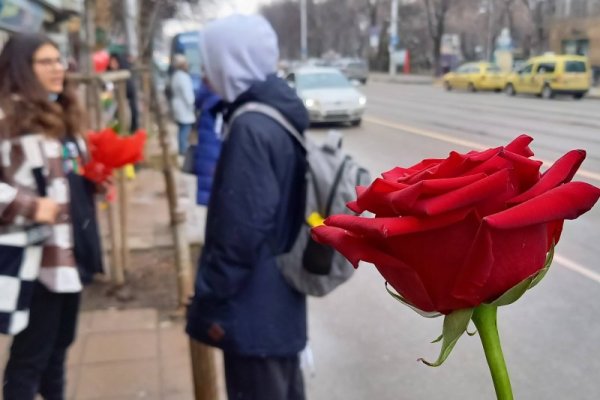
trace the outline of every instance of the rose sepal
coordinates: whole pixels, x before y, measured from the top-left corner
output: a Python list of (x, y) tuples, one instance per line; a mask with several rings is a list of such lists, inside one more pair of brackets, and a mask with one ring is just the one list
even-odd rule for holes
[(430, 312), (424, 311), (412, 304), (402, 296), (400, 294), (396, 293), (390, 289), (390, 286), (388, 282), (385, 282), (385, 287), (388, 293), (395, 299), (404, 305), (408, 307), (420, 315), (426, 318), (436, 318), (442, 316), (443, 314), (436, 312)]
[(474, 309), (466, 309), (456, 310), (444, 317), (443, 332), (440, 338), (436, 339), (434, 342), (442, 341), (442, 347), (438, 359), (433, 363), (421, 358), (417, 359), (430, 367), (437, 367), (443, 364), (462, 335), (466, 332), (474, 311)]

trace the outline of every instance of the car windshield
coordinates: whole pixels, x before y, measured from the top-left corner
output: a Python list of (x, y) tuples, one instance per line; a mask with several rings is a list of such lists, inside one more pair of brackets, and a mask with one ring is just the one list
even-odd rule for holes
[(316, 72), (314, 73), (308, 73), (298, 74), (296, 84), (298, 89), (305, 90), (327, 88), (340, 88), (351, 87), (351, 84), (345, 76), (340, 73), (332, 72)]

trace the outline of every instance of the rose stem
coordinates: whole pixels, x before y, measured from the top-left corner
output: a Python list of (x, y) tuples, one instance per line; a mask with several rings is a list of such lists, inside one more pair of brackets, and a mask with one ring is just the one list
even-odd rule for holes
[(475, 309), (472, 319), (478, 330), (492, 377), (497, 397), (498, 400), (513, 400), (512, 390), (510, 380), (504, 359), (497, 327), (497, 306), (492, 306), (483, 304)]

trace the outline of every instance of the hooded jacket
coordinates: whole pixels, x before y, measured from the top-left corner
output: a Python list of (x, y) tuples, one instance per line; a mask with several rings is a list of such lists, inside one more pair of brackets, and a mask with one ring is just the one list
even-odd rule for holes
[[(306, 346), (306, 297), (289, 286), (279, 271), (275, 257), (291, 248), (303, 220), (306, 164), (304, 151), (278, 123), (261, 114), (247, 112), (232, 122), (217, 166), (208, 211), (205, 245), (199, 263), (194, 297), (189, 309), (187, 332), (195, 339), (237, 355), (265, 357), (291, 356), (297, 354)], [(237, 108), (248, 102), (261, 102), (275, 107), (302, 133), (308, 126), (308, 114), (302, 102), (291, 88), (274, 74), (277, 51), (277, 40), (269, 24), (261, 17), (234, 16), (208, 25), (203, 36), (203, 57), (208, 80), (217, 94), (231, 103), (225, 117), (226, 124)]]
[(221, 151), (221, 133), (218, 129), (217, 122), (218, 115), (221, 111), (221, 99), (207, 88), (203, 83), (196, 94), (196, 106), (199, 116), (197, 124), (198, 126), (198, 144), (196, 147), (194, 171), (197, 176), (197, 196), (196, 200), (197, 204), (207, 206), (209, 200), (217, 162)]

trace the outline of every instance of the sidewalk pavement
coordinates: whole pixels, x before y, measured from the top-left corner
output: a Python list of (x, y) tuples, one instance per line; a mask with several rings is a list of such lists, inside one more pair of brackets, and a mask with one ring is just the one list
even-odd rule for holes
[[(81, 313), (77, 338), (69, 353), (67, 378), (68, 382), (67, 400), (132, 400), (136, 399), (157, 400), (194, 400), (188, 336), (184, 332), (183, 322), (160, 321), (158, 311), (154, 309), (121, 310), (110, 309)], [(129, 239), (132, 250), (160, 249), (172, 246), (172, 240), (164, 179), (161, 171), (151, 168), (142, 168), (129, 186), (130, 202), (128, 222)], [(195, 204), (195, 177), (178, 173), (177, 179), (179, 202), (187, 212), (187, 228), (191, 245), (202, 245), (204, 238), (204, 224), (206, 209)], [(0, 376), (2, 376), (11, 339), (0, 335)], [(100, 221), (105, 244), (108, 243), (106, 229), (106, 213), (100, 212)], [(159, 151), (153, 140), (147, 149), (148, 158), (155, 158)], [(223, 398), (224, 383), (220, 382), (221, 394)]]
[[(157, 310), (143, 309), (141, 310), (106, 310), (81, 313), (77, 342), (71, 347), (68, 360), (67, 389), (67, 400), (131, 400), (136, 399), (193, 400), (191, 369), (187, 338), (180, 323), (159, 322)], [(2, 337), (2, 348), (6, 347), (8, 340)], [(3, 355), (2, 369), (5, 364)]]

